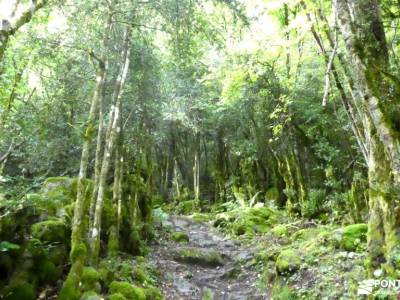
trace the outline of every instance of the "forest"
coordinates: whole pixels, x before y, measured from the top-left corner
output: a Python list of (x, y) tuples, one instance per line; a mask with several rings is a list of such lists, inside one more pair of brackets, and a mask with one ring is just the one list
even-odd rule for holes
[(57, 299), (64, 300), (195, 300), (400, 299), (400, 0), (0, 0), (0, 299), (11, 300)]

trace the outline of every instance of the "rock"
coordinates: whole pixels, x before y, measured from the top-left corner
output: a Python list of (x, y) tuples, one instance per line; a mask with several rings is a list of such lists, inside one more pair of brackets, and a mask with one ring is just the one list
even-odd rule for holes
[(92, 267), (84, 267), (82, 274), (81, 281), (83, 290), (92, 291), (97, 292), (97, 293), (101, 292), (101, 286), (99, 282), (101, 277), (98, 271)]
[(58, 243), (64, 243), (68, 245), (69, 239), (68, 229), (66, 225), (62, 220), (56, 219), (52, 219), (34, 224), (31, 228), (32, 237), (37, 239), (43, 242)]
[(339, 246), (343, 249), (347, 251), (356, 251), (359, 244), (366, 241), (366, 236), (368, 228), (368, 225), (363, 223), (357, 224), (349, 225), (341, 229), (335, 230), (334, 234), (334, 238)]
[(290, 249), (286, 250), (281, 251), (277, 258), (276, 263), (276, 269), (279, 274), (285, 274), (292, 273), (296, 271), (300, 268), (301, 262), (300, 256), (294, 251)]
[(91, 291), (87, 291), (89, 292), (85, 292), (80, 298), (80, 300), (102, 300), (105, 299), (96, 293), (97, 292)]
[(108, 300), (127, 300), (126, 296), (125, 298), (121, 293), (117, 293), (110, 295), (108, 298)]
[(279, 236), (283, 237), (288, 235), (288, 230), (286, 226), (284, 225), (278, 225), (276, 226), (270, 231), (274, 234), (278, 236)]
[(189, 235), (188, 237), (187, 233), (179, 231), (175, 231), (177, 232), (173, 232), (171, 236), (172, 240), (173, 240), (179, 243), (188, 243), (189, 241)]
[(0, 293), (0, 297), (1, 299), (14, 300), (35, 300), (36, 298), (36, 293), (35, 289), (33, 285), (27, 282), (19, 282), (17, 283), (13, 283), (9, 286), (5, 288), (3, 292), (4, 292), (2, 296)]
[(184, 247), (177, 250), (173, 254), (173, 259), (177, 261), (186, 263), (195, 264), (212, 267), (221, 266), (224, 264), (223, 259), (218, 252), (214, 250), (202, 249), (190, 247)]

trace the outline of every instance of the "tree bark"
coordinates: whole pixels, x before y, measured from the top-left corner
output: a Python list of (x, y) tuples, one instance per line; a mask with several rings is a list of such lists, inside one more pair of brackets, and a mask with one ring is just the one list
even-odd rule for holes
[(370, 214), (368, 236), (369, 272), (381, 267), (389, 274), (393, 274), (394, 270), (400, 266), (396, 257), (400, 252), (399, 223), (399, 213), (398, 208), (400, 185), (400, 145), (399, 141), (400, 133), (398, 129), (399, 100), (394, 95), (398, 95), (395, 86), (391, 85), (386, 77), (389, 67), (389, 59), (384, 28), (382, 24), (379, 3), (375, 0), (335, 0), (333, 3), (339, 26), (355, 69), (356, 83), (355, 87), (363, 102), (363, 113), (368, 126), (366, 130), (369, 149), (368, 171), (369, 183), (369, 198)]
[(117, 79), (113, 95), (113, 104), (112, 108), (114, 112), (113, 115), (109, 122), (110, 133), (107, 138), (103, 158), (99, 182), (98, 193), (96, 201), (95, 211), (92, 228), (90, 236), (90, 246), (91, 262), (94, 266), (97, 264), (100, 248), (101, 220), (104, 203), (104, 199), (106, 188), (106, 181), (110, 166), (112, 155), (118, 135), (121, 130), (121, 122), (120, 124), (122, 102), (121, 104), (122, 93), (128, 71), (130, 59), (129, 60), (130, 52), (130, 39), (131, 31), (129, 27), (128, 27), (125, 32), (124, 42), (122, 56), (122, 62), (120, 73)]

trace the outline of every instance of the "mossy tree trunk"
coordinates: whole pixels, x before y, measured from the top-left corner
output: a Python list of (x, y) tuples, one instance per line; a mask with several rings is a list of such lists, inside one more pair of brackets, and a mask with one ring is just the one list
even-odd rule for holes
[(84, 219), (88, 185), (85, 181), (87, 178), (87, 172), (89, 161), (89, 154), (90, 146), (95, 128), (95, 124), (96, 112), (98, 107), (98, 103), (102, 101), (103, 92), (106, 73), (106, 67), (103, 61), (97, 58), (98, 64), (96, 78), (96, 86), (93, 97), (91, 102), (89, 114), (83, 138), (82, 153), (81, 155), (80, 168), (77, 185), (77, 196), (74, 205), (74, 213), (72, 222), (71, 245), (71, 252), (70, 256), (71, 260), (71, 268), (67, 279), (60, 294), (60, 299), (69, 299), (72, 290), (78, 290), (81, 275), (86, 259), (86, 252), (87, 254), (84, 232)]
[(109, 121), (109, 133), (107, 137), (102, 163), (101, 171), (99, 180), (98, 193), (96, 201), (95, 211), (90, 236), (90, 255), (92, 265), (97, 265), (100, 247), (101, 221), (105, 194), (107, 186), (107, 182), (106, 182), (112, 159), (112, 156), (118, 136), (121, 130), (121, 122), (120, 124), (122, 102), (121, 101), (123, 89), (127, 75), (130, 59), (129, 60), (130, 52), (130, 39), (131, 31), (129, 27), (128, 27), (125, 32), (122, 54), (122, 62), (120, 71), (114, 89), (112, 111), (113, 109), (112, 117)]
[(389, 73), (389, 57), (385, 33), (381, 18), (379, 2), (375, 0), (334, 0), (334, 7), (339, 26), (352, 60), (355, 70), (356, 82), (355, 89), (362, 99), (362, 112), (364, 119), (368, 121), (366, 130), (369, 149), (368, 170), (370, 190), (370, 214), (368, 238), (368, 249), (370, 261), (370, 271), (382, 266), (391, 274), (399, 262), (395, 260), (399, 253), (400, 242), (399, 237), (398, 211), (400, 184), (400, 138), (399, 121), (400, 109), (398, 83), (393, 80), (394, 76)]

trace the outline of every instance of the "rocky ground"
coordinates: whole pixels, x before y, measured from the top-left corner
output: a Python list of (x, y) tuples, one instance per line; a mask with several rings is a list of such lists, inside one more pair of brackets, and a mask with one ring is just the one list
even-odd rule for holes
[(170, 229), (170, 233), (161, 233), (159, 238), (152, 246), (150, 260), (158, 269), (160, 273), (161, 290), (166, 299), (224, 299), (228, 300), (251, 299), (268, 299), (267, 295), (260, 292), (256, 286), (260, 273), (245, 264), (255, 256), (251, 249), (242, 245), (236, 241), (225, 238), (214, 230), (209, 223), (196, 221), (188, 217), (178, 216), (170, 216), (167, 222)]

